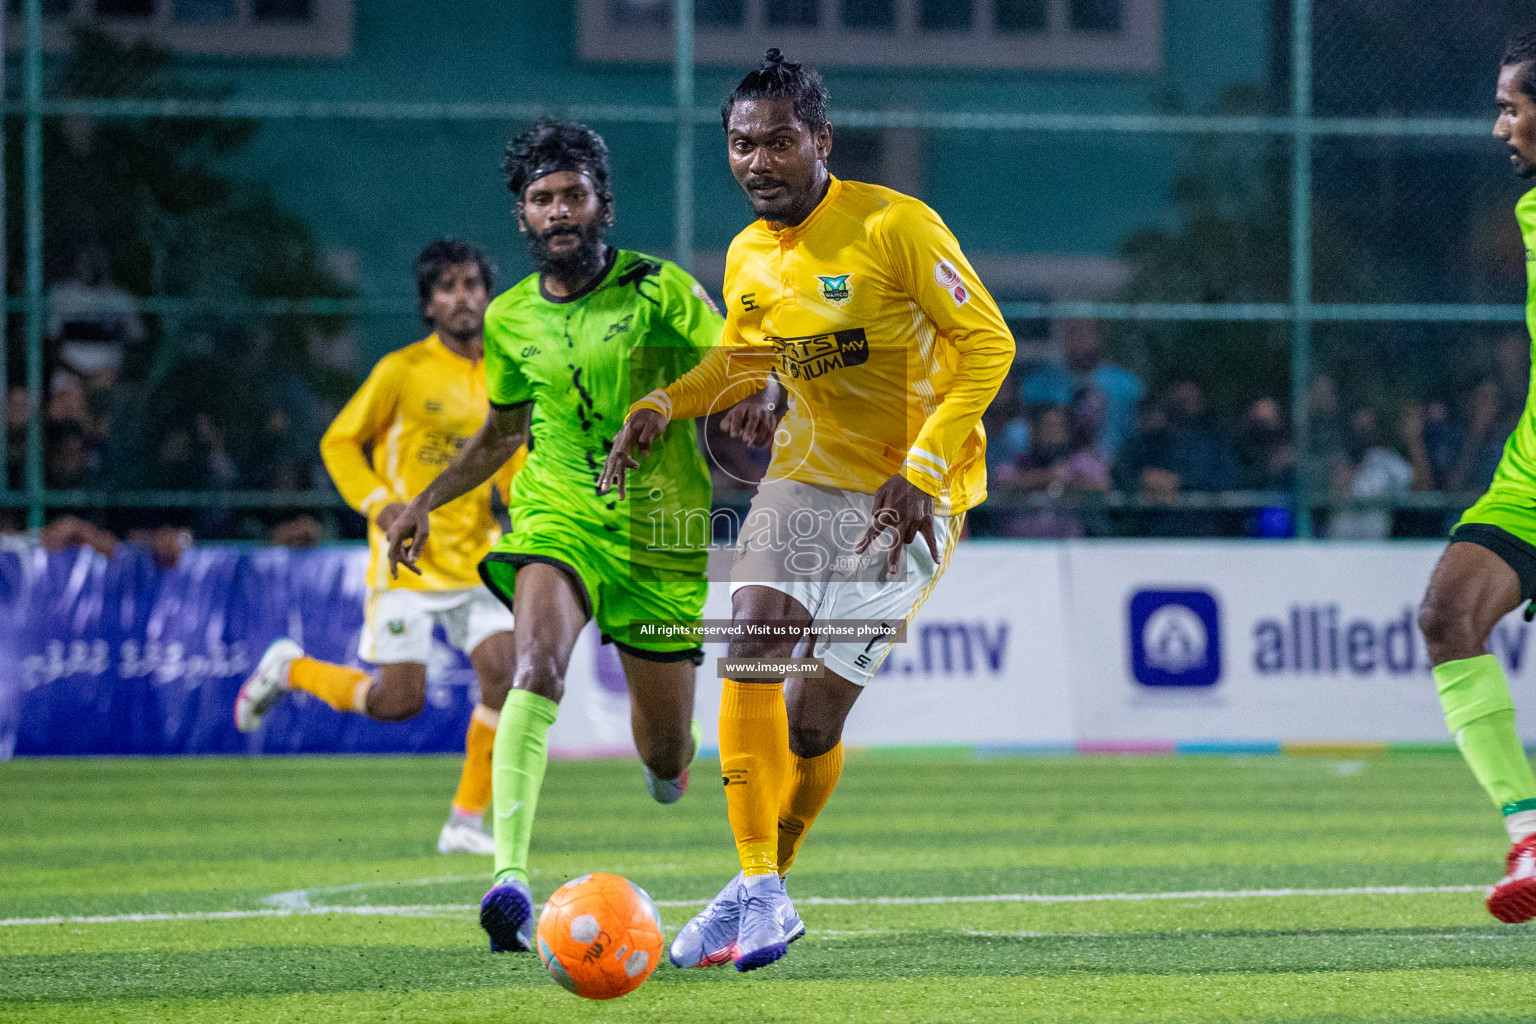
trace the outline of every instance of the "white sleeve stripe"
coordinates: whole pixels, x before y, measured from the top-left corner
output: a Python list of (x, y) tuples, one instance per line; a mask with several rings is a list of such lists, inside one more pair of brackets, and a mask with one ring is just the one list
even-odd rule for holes
[(671, 399), (664, 389), (656, 389), (647, 396), (647, 398), (655, 401), (662, 406), (662, 412), (669, 420), (672, 418), (673, 404)]
[(360, 504), (360, 508), (365, 515), (371, 516), (373, 508), (377, 503), (389, 496), (389, 492), (386, 487), (380, 486), (363, 498)]
[(947, 469), (947, 461), (941, 457), (924, 449), (913, 447), (908, 454), (908, 459), (918, 458), (930, 463), (941, 471)]
[(906, 469), (919, 473), (931, 479), (937, 483), (943, 484), (944, 480), (942, 474), (927, 466), (908, 459), (904, 465)]

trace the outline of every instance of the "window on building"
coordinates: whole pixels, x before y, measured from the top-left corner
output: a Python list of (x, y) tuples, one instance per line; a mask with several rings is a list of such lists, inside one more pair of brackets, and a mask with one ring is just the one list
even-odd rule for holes
[(822, 5), (821, 0), (764, 0), (763, 7), (766, 25), (776, 28), (814, 28), (819, 25)]
[(1119, 32), (1121, 28), (1121, 0), (1071, 0), (1069, 7), (1069, 23), (1072, 30), (1083, 32)]
[[(67, 51), (73, 44), (74, 28), (91, 28), (131, 41), (144, 40), (174, 52), (234, 56), (345, 56), (352, 50), (354, 0), (42, 0), (44, 49), (52, 53)], [(13, 51), (24, 45), (22, 0), (6, 0), (6, 44)], [(657, 25), (666, 25), (670, 18), (670, 0), (653, 0), (660, 5)], [(636, 4), (645, 0), (613, 0)]]
[[(1161, 67), (1162, 0), (695, 0), (695, 52), (700, 63), (734, 67), (760, 60), (765, 45), (779, 46), (792, 58), (823, 66), (958, 67), (1055, 70), (1154, 71)], [(670, 63), (673, 49), (671, 26), (673, 0), (577, 0), (581, 56), (588, 60), (633, 63)]]
[(154, 0), (95, 0), (94, 8), (97, 15), (101, 17), (152, 17), (155, 12)]
[(920, 26), (925, 31), (965, 31), (970, 29), (973, 21), (973, 7), (972, 0), (920, 0)]
[(893, 30), (896, 26), (896, 0), (841, 0), (841, 26), (851, 29), (876, 30)]
[(1046, 0), (994, 0), (993, 7), (996, 29), (1002, 33), (1045, 33), (1049, 26), (1047, 6)]
[(232, 21), (237, 15), (234, 0), (174, 0), (173, 13), (176, 21), (208, 24)]
[(312, 17), (312, 0), (251, 0), (251, 16), (253, 21), (309, 21)]
[(695, 0), (695, 25), (707, 28), (739, 28), (744, 24), (745, 10), (744, 0)]

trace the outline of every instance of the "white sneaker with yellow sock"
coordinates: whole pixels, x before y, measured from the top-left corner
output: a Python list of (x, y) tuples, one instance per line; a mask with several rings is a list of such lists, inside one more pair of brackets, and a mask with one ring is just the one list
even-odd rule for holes
[(291, 639), (284, 637), (273, 642), (261, 658), (255, 670), (247, 679), (238, 693), (234, 707), (235, 725), (241, 733), (250, 733), (259, 729), (264, 719), (289, 691), (288, 678), (289, 669), (293, 661), (304, 655), (303, 649)]

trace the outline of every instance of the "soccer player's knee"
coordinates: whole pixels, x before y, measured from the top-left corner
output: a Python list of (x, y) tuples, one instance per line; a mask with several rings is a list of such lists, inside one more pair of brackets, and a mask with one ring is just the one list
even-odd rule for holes
[(557, 703), (563, 698), (563, 679), (554, 656), (535, 650), (519, 655), (512, 677), (512, 688), (529, 691)]
[(682, 735), (680, 743), (663, 744), (643, 758), (645, 765), (658, 779), (671, 780), (679, 778), (690, 763), (691, 745), (691, 738), (686, 731)]
[(1486, 637), (1479, 636), (1474, 612), (1469, 604), (1441, 591), (1432, 591), (1423, 599), (1418, 614), (1418, 624), (1433, 658), (1438, 661), (1437, 655), (1469, 656), (1480, 652)]
[(514, 674), (511, 666), (496, 665), (483, 668), (479, 673), (480, 695), (480, 703), (494, 710), (500, 710), (504, 703), (507, 694), (514, 685)]
[(780, 640), (751, 638), (738, 638), (732, 640), (728, 647), (728, 658), (741, 660), (775, 658), (788, 658), (793, 650), (793, 643)]
[(836, 746), (841, 737), (838, 729), (822, 723), (800, 723), (792, 720), (789, 724), (789, 743), (791, 751), (798, 757), (808, 759), (818, 757), (828, 752)]
[(414, 718), (422, 712), (425, 704), (425, 686), (420, 688), (410, 687), (375, 687), (369, 696), (368, 705), (370, 717), (383, 722), (397, 723), (407, 721)]

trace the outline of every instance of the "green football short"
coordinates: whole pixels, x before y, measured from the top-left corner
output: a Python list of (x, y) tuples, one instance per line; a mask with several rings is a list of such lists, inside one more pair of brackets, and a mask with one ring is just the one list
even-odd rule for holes
[[(510, 608), (513, 604), (516, 573), (522, 566), (537, 562), (549, 564), (567, 575), (588, 618), (596, 621), (605, 642), (613, 642), (621, 650), (648, 660), (666, 662), (688, 660), (701, 663), (703, 654), (698, 631), (708, 588), (703, 572), (660, 574), (632, 564), (626, 544), (586, 531), (566, 514), (545, 514), (520, 510), (514, 528), (495, 545), (480, 564), (480, 575), (488, 587)], [(674, 626), (671, 636), (643, 637), (631, 633), (632, 622), (662, 622)], [(662, 579), (644, 579), (648, 575), (665, 575)]]
[(1465, 512), (1457, 524), (1456, 529), (1473, 524), (1483, 524), (1497, 527), (1532, 545), (1536, 545), (1536, 497), (1528, 495), (1495, 485)]
[(1451, 541), (1477, 544), (1493, 552), (1514, 570), (1520, 582), (1521, 601), (1536, 599), (1536, 499), (1510, 488), (1500, 488), (1496, 484), (1463, 515), (1452, 532)]

